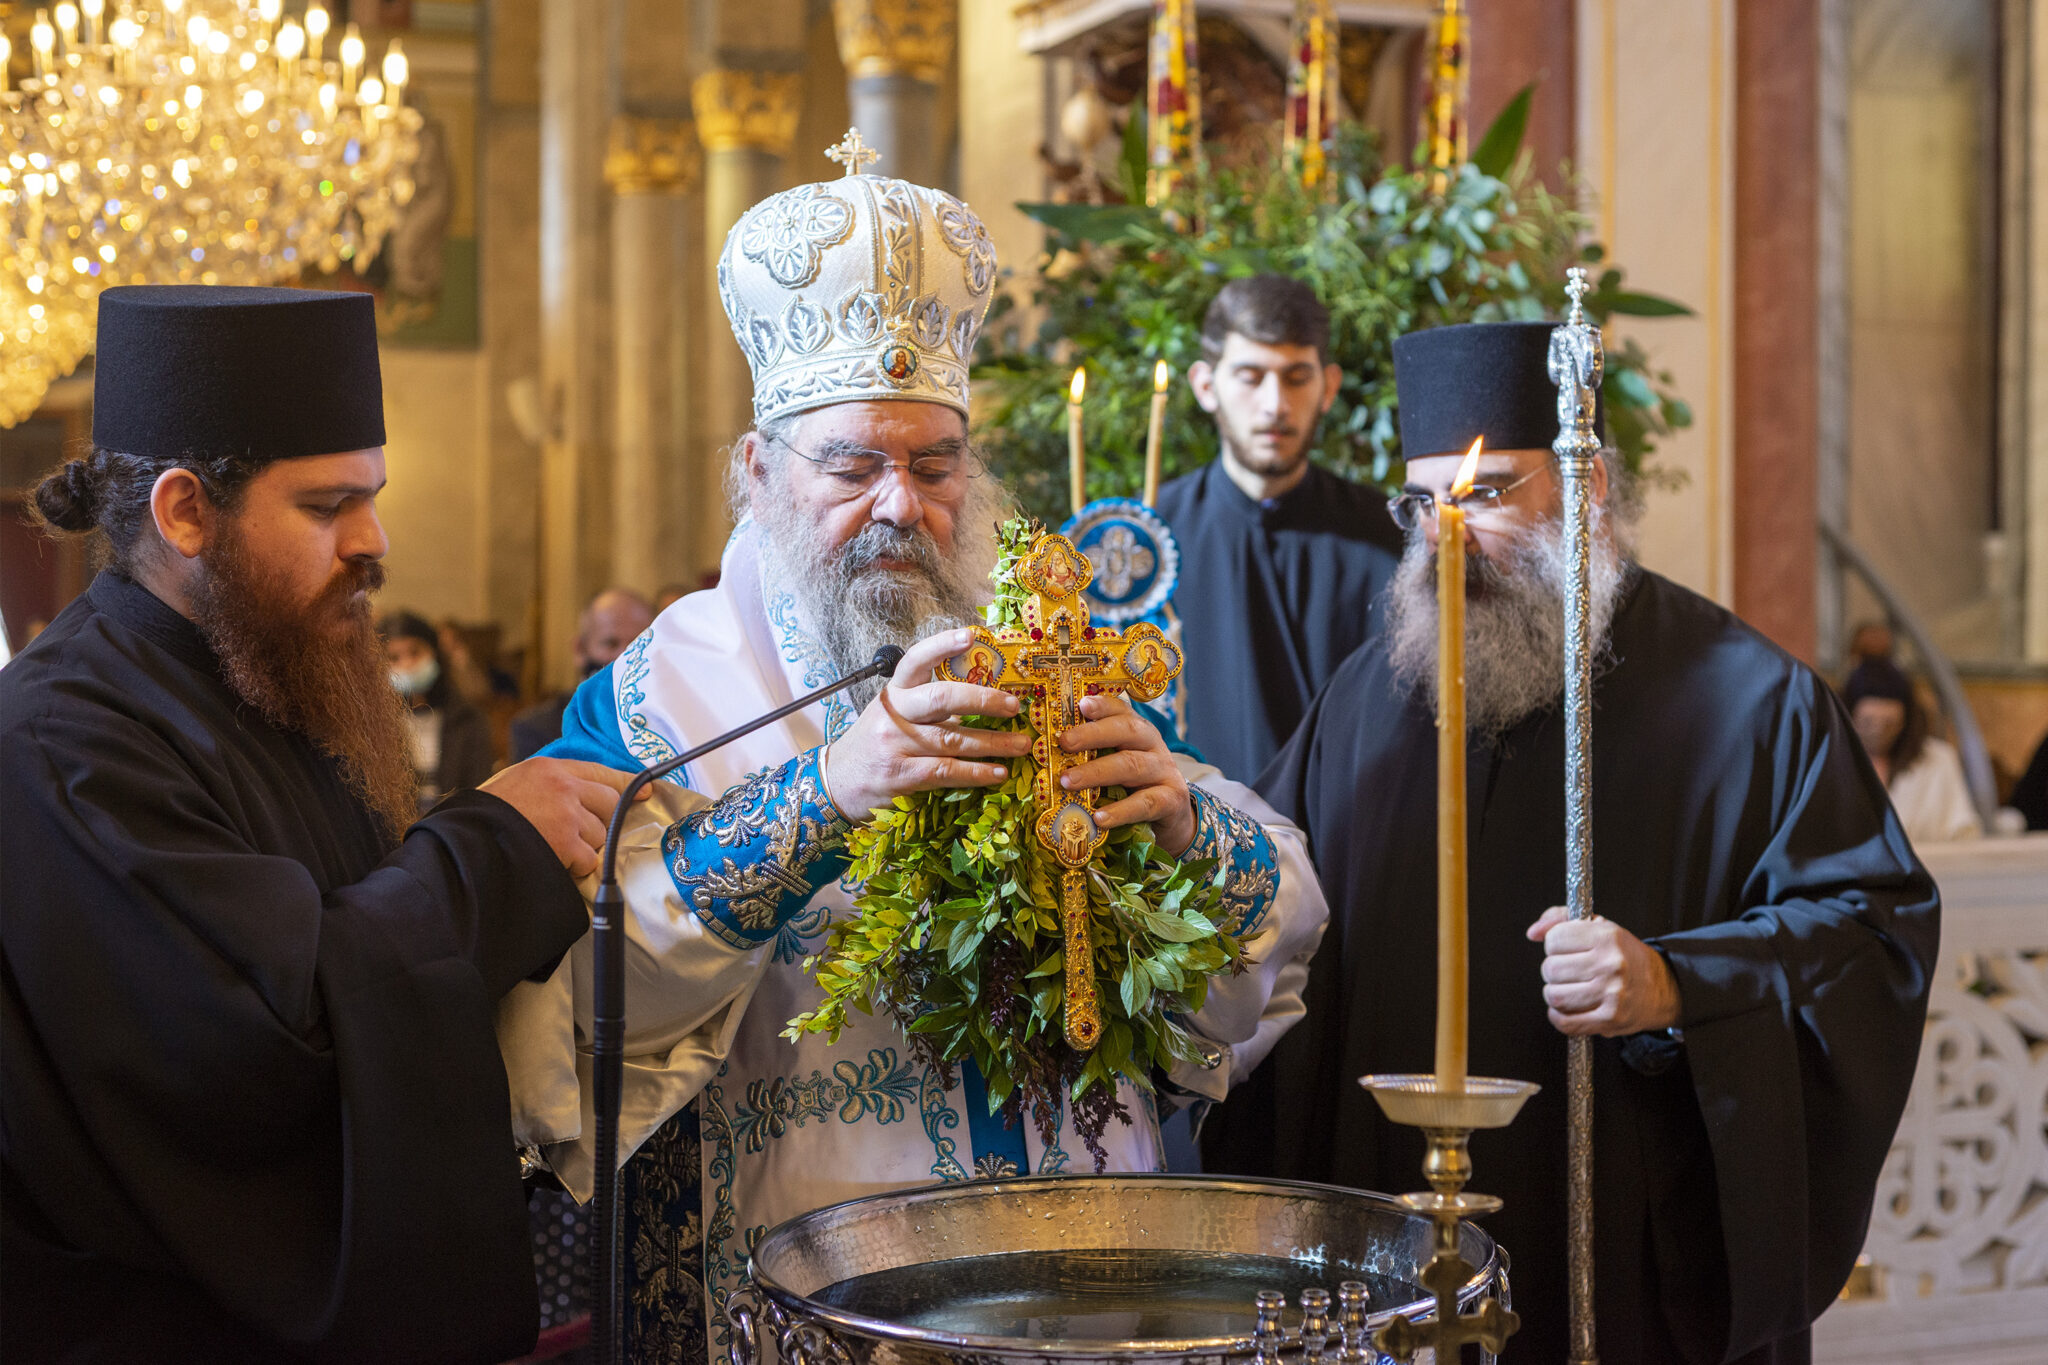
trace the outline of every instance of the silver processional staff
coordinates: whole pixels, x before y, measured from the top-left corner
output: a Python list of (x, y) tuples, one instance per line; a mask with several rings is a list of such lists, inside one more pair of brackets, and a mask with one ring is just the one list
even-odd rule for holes
[[(1593, 915), (1590, 787), (1592, 638), (1590, 594), (1593, 466), (1601, 448), (1595, 419), (1604, 360), (1601, 332), (1587, 321), (1582, 302), (1588, 286), (1584, 267), (1569, 268), (1567, 289), (1571, 302), (1566, 321), (1552, 332), (1548, 356), (1548, 376), (1558, 387), (1559, 433), (1552, 446), (1562, 471), (1565, 528), (1569, 552), (1565, 591), (1564, 700), (1566, 727), (1565, 774), (1568, 913), (1574, 921)], [(1567, 1039), (1569, 1358), (1573, 1365), (1597, 1365), (1593, 1310), (1592, 1070), (1591, 1037), (1575, 1036)]]

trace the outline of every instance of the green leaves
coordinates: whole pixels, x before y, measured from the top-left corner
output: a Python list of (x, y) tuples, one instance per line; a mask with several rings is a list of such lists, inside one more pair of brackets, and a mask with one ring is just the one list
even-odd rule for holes
[(1496, 178), (1504, 178), (1513, 165), (1523, 140), (1535, 89), (1533, 81), (1521, 89), (1502, 110), (1483, 136), (1479, 146), (1471, 155), (1471, 164), (1484, 174)]
[[(1304, 190), (1277, 157), (1242, 171), (1211, 169), (1170, 205), (1142, 208), (1142, 157), (1125, 167), (1131, 205), (1026, 205), (1025, 210), (1052, 230), (1032, 293), (1042, 320), (1035, 334), (990, 326), (976, 362), (978, 432), (993, 468), (1031, 509), (1056, 522), (1067, 513), (1066, 384), (1075, 364), (1086, 364), (1087, 497), (1134, 496), (1140, 486), (1154, 362), (1163, 359), (1179, 374), (1200, 357), (1200, 322), (1217, 292), (1232, 278), (1270, 269), (1308, 281), (1332, 313), (1332, 356), (1344, 375), (1338, 399), (1319, 427), (1314, 457), (1343, 474), (1391, 486), (1402, 477), (1391, 355), (1393, 339), (1410, 330), (1459, 322), (1561, 318), (1566, 266), (1586, 263), (1600, 279), (1586, 302), (1593, 317), (1641, 319), (1641, 336), (1654, 343), (1658, 319), (1685, 315), (1683, 303), (1628, 288), (1572, 202), (1531, 179), (1522, 148), (1533, 94), (1525, 89), (1504, 109), (1473, 155), (1440, 189), (1432, 171), (1386, 163), (1361, 129), (1342, 127), (1332, 152), (1335, 197)], [(1609, 333), (1608, 373), (1631, 372), (1643, 382), (1608, 389), (1609, 427), (1630, 467), (1641, 470), (1663, 436), (1690, 423), (1690, 411), (1635, 339)], [(1215, 420), (1199, 408), (1185, 382), (1170, 391), (1164, 431), (1163, 476), (1196, 469), (1216, 455)]]
[(1027, 216), (1045, 224), (1056, 232), (1077, 242), (1090, 243), (1112, 243), (1122, 241), (1145, 229), (1164, 232), (1164, 225), (1156, 211), (1143, 207), (1018, 202), (1015, 206)]
[[(904, 797), (848, 836), (852, 876), (863, 885), (852, 912), (831, 924), (823, 950), (805, 961), (824, 996), (816, 1008), (789, 1021), (784, 1037), (822, 1034), (837, 1040), (851, 1009), (889, 1015), (930, 1061), (945, 1065), (972, 1058), (986, 1079), (991, 1106), (1020, 1105), (1041, 1121), (1071, 1099), (1086, 1139), (1089, 1115), (1106, 1122), (1115, 1101), (1086, 1098), (1122, 1077), (1149, 1091), (1152, 1068), (1197, 1052), (1176, 1018), (1200, 1010), (1211, 974), (1242, 971), (1245, 953), (1225, 910), (1211, 861), (1180, 863), (1161, 854), (1143, 825), (1116, 829), (1085, 879), (1103, 1037), (1085, 1058), (1068, 1047), (1062, 1034), (1066, 963), (1060, 913), (1062, 870), (1033, 833), (1035, 764), (1016, 759), (1010, 779), (997, 788), (930, 792)], [(1001, 622), (1017, 605), (1014, 567), (1037, 527), (1019, 520), (1002, 528), (992, 622)], [(991, 728), (1015, 729), (1021, 720), (978, 722)]]

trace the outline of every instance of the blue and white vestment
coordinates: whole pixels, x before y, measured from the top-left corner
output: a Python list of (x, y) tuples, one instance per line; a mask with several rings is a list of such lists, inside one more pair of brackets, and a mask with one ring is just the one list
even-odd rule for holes
[[(661, 1212), (626, 1235), (637, 1289), (634, 1317), (703, 1286), (715, 1306), (741, 1279), (750, 1247), (766, 1228), (829, 1203), (936, 1180), (1089, 1168), (1069, 1113), (1051, 1146), (1026, 1122), (1010, 1128), (988, 1115), (981, 1078), (968, 1063), (948, 1091), (887, 1020), (855, 1014), (836, 1044), (811, 1034), (794, 1044), (779, 1036), (789, 1020), (821, 999), (799, 962), (857, 893), (846, 878), (845, 823), (825, 797), (818, 773), (822, 747), (851, 724), (852, 708), (838, 697), (761, 730), (691, 765), (634, 812), (621, 839), (620, 874), (628, 904), (627, 1025), (621, 1153), (632, 1154), (667, 1124), (666, 1140), (628, 1171), (629, 1209)], [(751, 523), (728, 543), (720, 585), (677, 601), (617, 661), (577, 689), (555, 754), (631, 769), (679, 752), (831, 680), (834, 667), (798, 619), (793, 600), (763, 576)], [(1179, 1065), (1171, 1079), (1189, 1092), (1220, 1099), (1302, 1014), (1301, 987), (1328, 914), (1300, 833), (1245, 788), (1184, 753), (1177, 755), (1195, 797), (1199, 836), (1188, 856), (1221, 859), (1253, 940), (1251, 971), (1217, 978), (1190, 1027), (1224, 1051), (1215, 1070)], [(546, 983), (522, 983), (505, 1002), (499, 1018), (518, 1142), (540, 1146), (573, 1194), (590, 1196), (590, 947), (586, 937)], [(1160, 1168), (1156, 1110), (1126, 1085), (1131, 1127), (1113, 1122), (1103, 1138), (1113, 1171)], [(724, 1336), (714, 1310), (710, 1344)]]

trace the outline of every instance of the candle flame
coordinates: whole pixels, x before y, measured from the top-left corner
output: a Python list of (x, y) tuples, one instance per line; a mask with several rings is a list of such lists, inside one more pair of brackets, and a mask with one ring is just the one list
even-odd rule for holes
[(1449, 491), (1449, 499), (1455, 499), (1470, 491), (1476, 476), (1476, 471), (1483, 444), (1483, 436), (1475, 439), (1459, 468)]
[(1085, 368), (1077, 368), (1074, 373), (1070, 384), (1069, 395), (1070, 404), (1079, 405), (1083, 400), (1086, 376)]
[(1155, 363), (1154, 378), (1154, 386), (1155, 392), (1165, 392), (1169, 386), (1171, 372), (1166, 362), (1162, 358)]

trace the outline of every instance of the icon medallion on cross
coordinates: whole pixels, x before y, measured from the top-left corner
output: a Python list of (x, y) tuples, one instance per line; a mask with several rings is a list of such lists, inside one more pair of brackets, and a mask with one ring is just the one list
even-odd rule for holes
[(1102, 1026), (1094, 969), (1085, 872), (1108, 838), (1095, 821), (1095, 792), (1062, 790), (1060, 776), (1094, 757), (1092, 750), (1068, 754), (1059, 747), (1059, 736), (1084, 721), (1078, 705), (1086, 695), (1123, 694), (1146, 701), (1161, 696), (1182, 668), (1182, 653), (1156, 626), (1140, 621), (1121, 631), (1092, 625), (1083, 592), (1093, 578), (1093, 567), (1065, 536), (1047, 532), (1035, 542), (1017, 571), (1017, 581), (1027, 592), (1022, 625), (995, 630), (976, 626), (971, 645), (938, 668), (943, 678), (1003, 689), (1024, 699), (1035, 763), (1036, 837), (1061, 865), (1065, 1004), (1063, 1026), (1069, 1045), (1085, 1053), (1099, 1041)]

